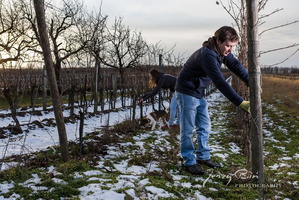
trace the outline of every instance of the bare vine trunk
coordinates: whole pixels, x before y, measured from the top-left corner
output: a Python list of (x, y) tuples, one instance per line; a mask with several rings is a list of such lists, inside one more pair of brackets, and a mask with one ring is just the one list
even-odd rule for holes
[(5, 88), (3, 91), (3, 93), (8, 102), (9, 103), (12, 116), (12, 117), (16, 124), (16, 126), (20, 126), (19, 120), (17, 118), (17, 93), (14, 89), (13, 92), (13, 99), (10, 95), (10, 93), (11, 89)]

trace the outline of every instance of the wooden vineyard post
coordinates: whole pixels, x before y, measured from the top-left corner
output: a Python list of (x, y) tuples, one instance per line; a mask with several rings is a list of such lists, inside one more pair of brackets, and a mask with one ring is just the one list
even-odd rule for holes
[(43, 111), (46, 111), (47, 107), (47, 90), (46, 83), (47, 85), (47, 80), (46, 75), (47, 77), (46, 73), (46, 69), (44, 65), (43, 68), (43, 80), (42, 78), (43, 82), (42, 81), (43, 85), (43, 100), (42, 98), (43, 102)]
[(261, 95), (261, 85), (260, 87), (261, 79), (261, 72), (259, 64), (259, 53), (258, 30), (258, 0), (247, 0), (247, 19), (248, 25), (247, 29), (248, 45), (248, 70), (249, 74), (250, 96), (251, 124), (250, 130), (251, 146), (251, 160), (252, 172), (254, 175), (258, 175), (258, 181), (261, 185), (261, 189), (264, 182), (264, 173), (263, 168), (264, 164), (263, 153), (263, 145), (262, 122), (262, 118)]
[[(162, 97), (161, 90), (159, 90), (159, 108), (158, 106), (159, 110), (163, 109), (161, 108), (162, 106)], [(162, 72), (162, 54), (159, 54), (159, 71)]]

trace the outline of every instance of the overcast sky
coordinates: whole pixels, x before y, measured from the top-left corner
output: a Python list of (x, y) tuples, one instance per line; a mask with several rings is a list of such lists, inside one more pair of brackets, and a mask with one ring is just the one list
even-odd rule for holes
[[(201, 46), (202, 42), (214, 34), (215, 30), (224, 25), (232, 25), (233, 21), (229, 14), (225, 11), (221, 5), (217, 5), (215, 0), (122, 0), (102, 0), (102, 13), (109, 16), (108, 23), (113, 23), (116, 17), (123, 17), (123, 24), (134, 30), (140, 31), (145, 40), (151, 44), (155, 44), (160, 41), (165, 47), (165, 49), (169, 49), (175, 45), (175, 54), (183, 54), (187, 58), (196, 50)], [(299, 16), (298, 12), (299, 4), (299, 0), (269, 0), (265, 9), (259, 14), (268, 14), (279, 8), (283, 8), (283, 10), (264, 19), (265, 23), (259, 28), (260, 32), (268, 28), (294, 21), (299, 20)], [(260, 39), (260, 50), (265, 51), (290, 45), (295, 43), (299, 43), (299, 23), (290, 26), (268, 32), (262, 35)], [(297, 47), (274, 53), (263, 54), (260, 60), (260, 65), (269, 65), (280, 62), (296, 51)], [(299, 66), (299, 51), (297, 54), (279, 66), (291, 67), (295, 65)], [(85, 5), (90, 9), (96, 9), (100, 7), (100, 0), (85, 0)], [(228, 1), (223, 0), (223, 4)]]

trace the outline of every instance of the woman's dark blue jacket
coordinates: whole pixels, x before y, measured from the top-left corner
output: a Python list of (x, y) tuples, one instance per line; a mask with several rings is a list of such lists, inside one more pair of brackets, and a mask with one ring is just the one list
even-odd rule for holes
[(219, 91), (233, 103), (238, 106), (243, 102), (243, 98), (236, 93), (226, 81), (222, 74), (220, 70), (222, 62), (248, 86), (248, 73), (242, 64), (230, 53), (226, 56), (221, 58), (215, 51), (207, 47), (202, 47), (193, 53), (187, 61), (178, 76), (176, 85), (175, 90), (178, 92), (195, 97), (200, 99), (204, 96), (204, 92), (210, 83), (212, 81)]

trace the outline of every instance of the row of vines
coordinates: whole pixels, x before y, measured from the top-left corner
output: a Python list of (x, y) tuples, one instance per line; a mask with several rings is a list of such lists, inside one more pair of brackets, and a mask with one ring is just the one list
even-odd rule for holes
[[(109, 68), (100, 69), (98, 75), (97, 79), (95, 77), (95, 69), (91, 68), (86, 68), (64, 69), (61, 74), (61, 84), (60, 93), (64, 103), (63, 107), (70, 110), (70, 115), (76, 115), (79, 113), (74, 113), (74, 108), (80, 107), (83, 112), (87, 112), (87, 108), (94, 105), (94, 113), (103, 112), (107, 112), (107, 108), (104, 107), (105, 103), (109, 105), (109, 109), (115, 109), (117, 104), (120, 99), (122, 108), (131, 107), (132, 119), (135, 119), (135, 110), (139, 103), (138, 99), (143, 95), (151, 90), (148, 85), (148, 72), (155, 66), (143, 66), (141, 67), (131, 68), (125, 71), (123, 81), (120, 80), (120, 76), (117, 70)], [(0, 92), (1, 101), (6, 103), (9, 107), (16, 126), (21, 126), (17, 117), (22, 107), (31, 107), (33, 112), (35, 107), (44, 105), (42, 110), (47, 110), (51, 109), (50, 93), (48, 83), (44, 77), (43, 70), (37, 69), (7, 69), (1, 71), (1, 94)], [(168, 66), (162, 66), (161, 71), (175, 76), (179, 73), (180, 67)], [(170, 95), (169, 91), (163, 91), (162, 96), (163, 100), (170, 100)], [(141, 108), (140, 117), (144, 113)], [(99, 82), (95, 87), (96, 80)], [(153, 101), (153, 98), (148, 101)]]

